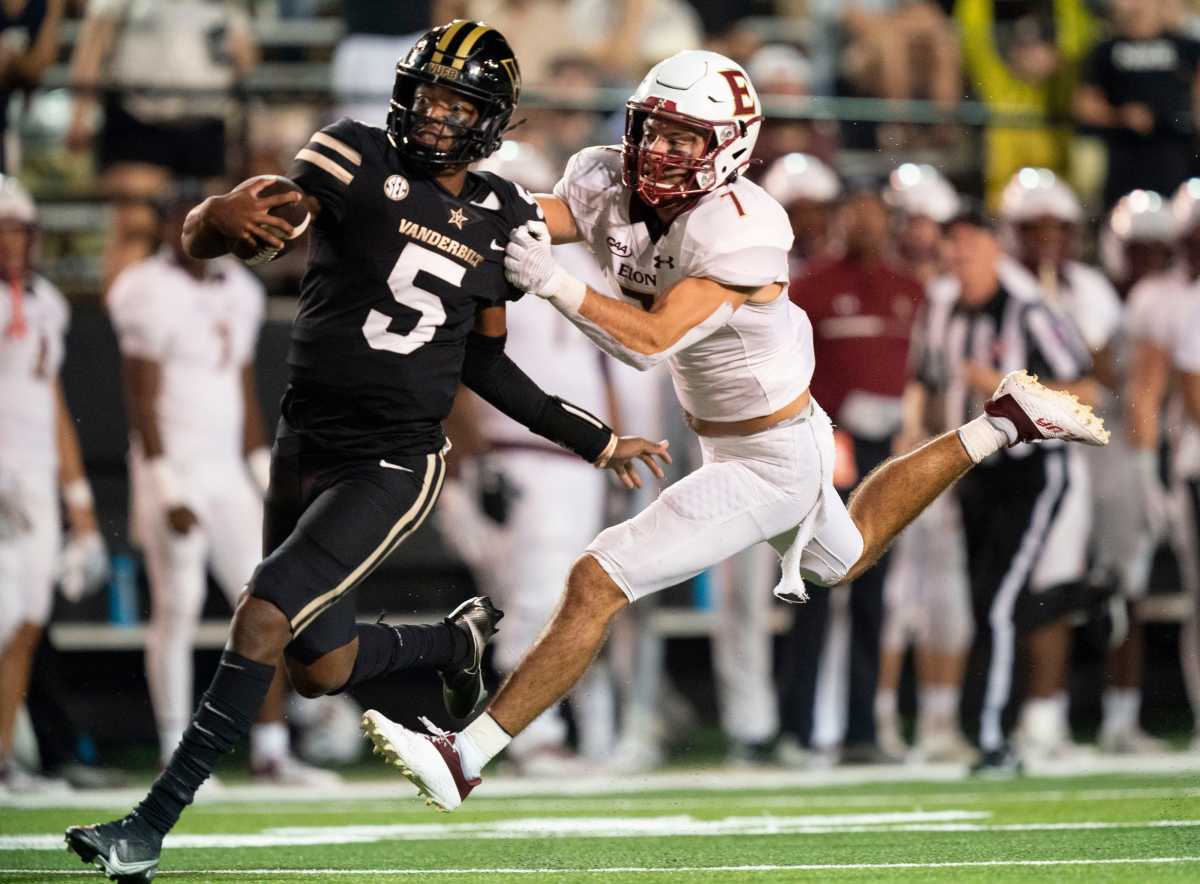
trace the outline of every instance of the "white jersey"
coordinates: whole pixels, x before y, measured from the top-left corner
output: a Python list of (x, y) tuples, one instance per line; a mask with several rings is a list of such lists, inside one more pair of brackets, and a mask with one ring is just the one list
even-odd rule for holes
[[(1144, 340), (1172, 355), (1176, 363), (1185, 371), (1189, 342), (1198, 334), (1193, 323), (1200, 305), (1200, 281), (1189, 279), (1183, 267), (1176, 267), (1164, 273), (1155, 275), (1139, 282), (1130, 292), (1127, 324), (1129, 336), (1133, 341)], [(1187, 416), (1180, 397), (1176, 395), (1168, 402), (1166, 421), (1172, 455), (1172, 471), (1176, 476), (1185, 477), (1200, 475), (1200, 427)]]
[(108, 305), (123, 355), (155, 361), (161, 366), (161, 383), (155, 410), (167, 457), (178, 461), (238, 459), (242, 458), (244, 406), (241, 376), (243, 367), (252, 360), (265, 308), (264, 290), (258, 280), (235, 259), (223, 258), (208, 262), (203, 279), (197, 279), (176, 264), (168, 250), (130, 266), (115, 279), (108, 296)]
[(30, 277), (20, 294), (16, 295), (6, 286), (0, 286), (0, 462), (6, 468), (54, 473), (57, 468), (56, 422), (57, 410), (55, 387), (64, 354), (64, 341), (69, 319), (69, 309), (66, 301), (54, 285), (44, 278), (35, 275)]
[[(607, 364), (609, 357), (598, 349), (555, 309), (537, 299), (527, 299), (522, 303), (508, 307), (506, 354), (540, 386), (610, 422), (607, 394)], [(539, 447), (557, 451), (564, 451), (486, 403), (481, 401), (480, 420), (484, 435), (492, 443)], [(595, 262), (580, 244), (554, 246), (555, 261), (592, 286), (602, 285)]]
[(1122, 305), (1118, 294), (1110, 282), (1099, 270), (1076, 261), (1068, 261), (1064, 269), (1065, 285), (1058, 290), (1058, 298), (1063, 308), (1077, 326), (1090, 351), (1096, 353), (1109, 344), (1120, 328), (1122, 320)]
[[(729, 286), (754, 287), (788, 282), (788, 255), (793, 239), (784, 209), (757, 185), (741, 177), (705, 195), (663, 230), (654, 213), (635, 199), (621, 183), (622, 160), (618, 149), (592, 146), (571, 158), (553, 193), (569, 206), (581, 235), (604, 270), (609, 294), (648, 309), (681, 279), (701, 276)], [(768, 304), (744, 304), (711, 333), (670, 356), (669, 364), (679, 400), (687, 412), (705, 420), (732, 421), (767, 415), (792, 402), (808, 387), (814, 367), (811, 325), (805, 313), (782, 294)]]

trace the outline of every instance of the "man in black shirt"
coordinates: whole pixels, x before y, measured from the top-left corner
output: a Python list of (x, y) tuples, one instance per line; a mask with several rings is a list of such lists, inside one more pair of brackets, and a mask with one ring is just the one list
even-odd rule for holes
[(1138, 188), (1169, 194), (1189, 176), (1195, 136), (1197, 78), (1200, 73), (1200, 43), (1168, 31), (1161, 3), (1144, 0), (1113, 0), (1112, 13), (1116, 36), (1097, 45), (1086, 60), (1074, 104), (1079, 122), (1103, 130), (1108, 146), (1108, 170), (1104, 194), (1105, 208), (1111, 208), (1122, 195)]
[[(143, 802), (121, 821), (67, 830), (69, 849), (123, 881), (149, 881), (155, 873), (163, 839), (223, 754), (246, 735), (282, 653), (295, 689), (309, 697), (339, 692), (366, 680), (422, 664), (440, 670), (448, 711), (467, 719), (485, 695), (479, 661), (500, 615), (485, 598), (471, 599), (436, 627), (355, 624), (351, 591), (419, 526), (435, 503), (445, 474), (443, 424), (460, 380), (502, 412), (598, 466), (613, 469), (629, 488), (641, 484), (632, 462), (640, 459), (661, 477), (655, 456), (668, 460), (665, 444), (617, 434), (583, 409), (542, 392), (504, 353), (506, 302), (522, 296), (505, 279), (503, 261), (510, 230), (542, 216), (532, 196), (503, 178), (466, 169), (498, 148), (519, 96), (519, 71), (507, 41), (489, 26), (459, 20), (426, 33), (398, 65), (387, 130), (344, 119), (316, 133), (297, 154), (291, 177), (302, 191), (262, 197), (268, 179), (251, 180), (194, 208), (184, 229), (185, 248), (196, 258), (215, 258), (243, 240), (270, 255), (282, 252), (311, 217), (312, 241), (288, 358), (292, 378), (284, 397), (266, 505), (263, 560), (237, 608), (221, 666), (172, 759)], [(276, 206), (300, 202), (309, 213), (297, 228), (267, 212)]]

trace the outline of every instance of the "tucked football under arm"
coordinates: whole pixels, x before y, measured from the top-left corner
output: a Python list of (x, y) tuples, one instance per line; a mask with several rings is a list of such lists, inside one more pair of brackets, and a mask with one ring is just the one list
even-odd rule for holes
[(469, 334), (461, 378), (464, 384), (500, 411), (536, 433), (569, 450), (599, 467), (605, 466), (616, 436), (610, 427), (598, 418), (582, 408), (545, 392), (504, 353), (505, 336), (491, 336), (474, 331)]

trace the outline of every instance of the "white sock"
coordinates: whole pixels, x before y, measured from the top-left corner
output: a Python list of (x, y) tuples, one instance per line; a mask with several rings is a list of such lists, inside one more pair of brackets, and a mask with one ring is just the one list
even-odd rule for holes
[(468, 778), (478, 777), (484, 766), (512, 742), (512, 738), (486, 711), (473, 721), (462, 731), (457, 734), (455, 744), (462, 762), (463, 772)]
[(874, 712), (877, 720), (888, 718), (895, 719), (898, 705), (896, 689), (879, 689), (874, 700)]
[(1123, 688), (1110, 688), (1105, 690), (1102, 699), (1103, 716), (1102, 731), (1110, 733), (1123, 733), (1133, 729), (1137, 725), (1140, 702), (1140, 693), (1137, 689)]
[(289, 735), (287, 727), (283, 722), (254, 723), (250, 732), (251, 762), (252, 766), (259, 766), (279, 761), (287, 756), (289, 749)]
[(1014, 444), (1017, 440), (1017, 430), (1009, 419), (984, 414), (979, 416), (960, 427), (957, 432), (959, 438), (973, 463), (978, 464), (1000, 449)]
[(930, 685), (921, 688), (919, 695), (918, 732), (924, 736), (959, 731), (958, 711), (960, 691), (957, 687), (944, 685)]

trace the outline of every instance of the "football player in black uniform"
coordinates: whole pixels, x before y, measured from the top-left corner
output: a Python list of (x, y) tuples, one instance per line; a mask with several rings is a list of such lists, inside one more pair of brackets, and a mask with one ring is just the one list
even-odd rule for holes
[(504, 37), (487, 25), (457, 20), (426, 33), (399, 64), (386, 130), (344, 119), (316, 133), (298, 153), (291, 177), (303, 191), (261, 196), (268, 179), (254, 179), (193, 209), (184, 230), (185, 247), (196, 258), (210, 258), (228, 252), (241, 240), (282, 251), (295, 230), (268, 210), (301, 201), (312, 218), (312, 240), (288, 357), (291, 373), (274, 452), (264, 531), (265, 557), (236, 610), (222, 662), (176, 752), (144, 801), (121, 821), (67, 830), (68, 847), (115, 879), (148, 882), (157, 868), (162, 841), (220, 757), (244, 737), (260, 706), (281, 653), (297, 691), (308, 696), (336, 693), (369, 679), (421, 664), (440, 670), (447, 708), (454, 717), (467, 718), (485, 697), (479, 659), (500, 615), (485, 598), (471, 599), (435, 627), (356, 624), (351, 591), (420, 525), (438, 498), (448, 443), (441, 429), (460, 380), (507, 415), (601, 467), (612, 469), (630, 488), (641, 484), (632, 464), (639, 459), (661, 477), (655, 457), (668, 460), (665, 443), (620, 436), (583, 409), (542, 392), (504, 353), (506, 302), (522, 296), (505, 279), (503, 261), (510, 230), (541, 215), (531, 195), (492, 174), (467, 172), (467, 165), (497, 150), (517, 102), (520, 85), (517, 63)]

